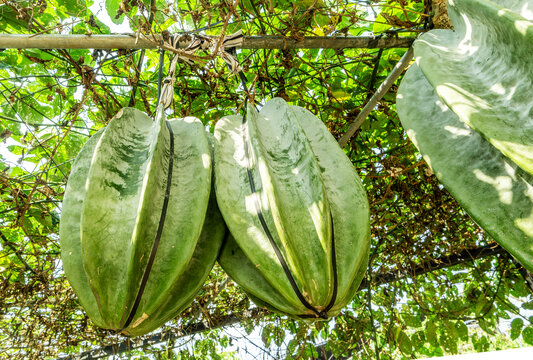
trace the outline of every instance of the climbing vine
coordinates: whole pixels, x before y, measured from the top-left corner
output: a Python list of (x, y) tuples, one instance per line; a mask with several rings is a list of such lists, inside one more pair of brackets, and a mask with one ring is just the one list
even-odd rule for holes
[[(120, 50), (2, 49), (0, 57), (0, 356), (20, 359), (84, 355), (95, 359), (112, 354), (153, 356), (157, 358), (230, 358), (247, 355), (262, 358), (360, 357), (394, 359), (503, 348), (533, 344), (532, 310), (533, 295), (530, 275), (478, 227), (436, 179), (402, 129), (395, 110), (395, 84), (344, 147), (364, 183), (370, 201), (372, 245), (368, 273), (351, 305), (331, 322), (314, 324), (287, 319), (255, 307), (240, 289), (216, 265), (193, 305), (159, 332), (136, 341), (96, 328), (87, 318), (63, 275), (59, 254), (58, 225), (61, 214), (61, 202), (72, 162), (87, 139), (108, 123), (121, 107), (132, 106), (152, 116), (156, 107), (159, 54), (157, 50)], [(430, 1), (414, 0), (362, 1), (340, 0), (308, 0), (295, 2), (279, 0), (182, 0), (108, 0), (96, 3), (91, 0), (0, 0), (0, 34), (109, 34), (120, 24), (136, 35), (193, 32), (216, 36), (242, 31), (245, 35), (278, 35), (299, 41), (308, 36), (349, 36), (412, 37), (431, 28), (434, 9)], [(292, 104), (306, 107), (324, 121), (333, 135), (339, 140), (407, 49), (237, 49), (236, 54), (256, 102), (280, 96)], [(223, 61), (198, 51), (198, 62), (178, 62), (171, 114), (175, 116), (197, 116), (211, 129), (220, 117), (235, 113), (242, 105), (244, 92)], [(164, 74), (173, 55), (166, 51)]]

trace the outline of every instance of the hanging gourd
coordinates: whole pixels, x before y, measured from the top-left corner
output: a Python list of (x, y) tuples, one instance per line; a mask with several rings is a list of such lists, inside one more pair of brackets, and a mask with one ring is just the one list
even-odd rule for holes
[(100, 327), (115, 330), (130, 335), (140, 335), (151, 331), (175, 316), (190, 303), (205, 280), (218, 254), (225, 229), (212, 194), (210, 202), (211, 178), (211, 156), (205, 129), (200, 120), (190, 117), (165, 121), (163, 107), (159, 107), (155, 120), (134, 108), (124, 108), (112, 119), (107, 127), (89, 139), (76, 159), (68, 182), (63, 204), (60, 231), (63, 267), (69, 281), (90, 318)]
[(218, 121), (215, 130), (215, 185), (218, 204), (232, 236), (227, 239), (218, 260), (222, 267), (250, 296), (257, 304), (297, 318), (326, 319), (336, 314), (351, 301), (366, 269), (369, 246), (369, 207), (363, 186), (351, 163), (321, 120), (303, 108), (289, 105), (282, 99), (276, 98), (269, 101), (259, 112), (249, 106), (246, 117), (228, 116)]
[(519, 260), (529, 271), (533, 271), (533, 65), (531, 58), (533, 52), (533, 0), (491, 2), (482, 0), (450, 0), (448, 4), (449, 16), (456, 30), (433, 30), (421, 36), (414, 44), (415, 62), (407, 72), (398, 90), (397, 103), (398, 114), (408, 134), (438, 178), (477, 223), (503, 247)]

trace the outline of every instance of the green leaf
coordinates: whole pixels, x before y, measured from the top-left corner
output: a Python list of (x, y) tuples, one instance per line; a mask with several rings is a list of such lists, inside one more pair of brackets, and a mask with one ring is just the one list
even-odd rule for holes
[(417, 350), (421, 348), (424, 344), (426, 340), (426, 337), (423, 331), (417, 331), (411, 338), (411, 340), (414, 350)]
[(318, 26), (322, 27), (329, 24), (331, 21), (330, 17), (328, 16), (318, 14), (314, 16), (314, 21)]
[(318, 353), (315, 346), (311, 343), (306, 343), (305, 346), (304, 350), (304, 354), (305, 358), (317, 358), (319, 354)]
[(124, 20), (124, 16), (123, 14), (117, 15), (118, 11), (119, 11), (119, 7), (121, 0), (106, 0), (105, 4), (106, 10), (113, 23), (117, 24), (122, 24)]
[(351, 95), (345, 91), (341, 90), (334, 90), (336, 91), (332, 91), (332, 95), (339, 101), (345, 101), (351, 97)]
[(483, 294), (481, 294), (478, 298), (477, 302), (476, 303), (475, 310), (476, 316), (479, 316), (480, 315), (486, 311), (486, 307), (488, 303), (488, 301), (485, 295)]
[(520, 335), (524, 324), (522, 319), (520, 318), (516, 318), (512, 320), (511, 325), (511, 331), (510, 336), (512, 340), (517, 339)]
[(405, 354), (410, 355), (413, 351), (413, 346), (410, 337), (403, 331), (401, 331), (398, 336), (398, 337), (397, 341), (401, 351)]
[(482, 330), (491, 335), (494, 335), (495, 333), (495, 327), (493, 323), (488, 320), (484, 318), (480, 318), (478, 322)]
[(254, 328), (253, 324), (249, 322), (245, 322), (243, 325), (243, 327), (248, 336), (249, 335), (250, 335), (254, 329)]
[(530, 325), (523, 329), (522, 334), (522, 338), (526, 344), (533, 345), (533, 325)]
[(250, 0), (244, 0), (242, 1), (241, 2), (241, 6), (242, 6), (249, 11), (254, 13), (255, 11), (254, 9), (255, 7), (252, 1)]
[(80, 16), (85, 11), (87, 7), (85, 1), (86, 0), (57, 0), (57, 2), (58, 6), (63, 7), (65, 8), (65, 12), (70, 15), (75, 16)]
[(458, 352), (457, 339), (456, 337), (451, 336), (447, 333), (440, 337), (440, 340), (443, 347), (446, 351), (454, 354)]
[(6, 257), (0, 257), (0, 271), (3, 271), (7, 270), (12, 261), (11, 261), (10, 257), (4, 256)]
[(477, 339), (477, 337), (473, 337), (473, 342), (474, 348), (476, 351), (477, 352), (483, 352), (487, 351), (490, 345), (490, 344), (487, 337), (484, 334), (481, 338)]
[(25, 147), (18, 145), (9, 145), (7, 148), (9, 152), (10, 152), (15, 155), (22, 155), (25, 151), (26, 150)]
[(35, 208), (31, 208), (33, 209), (28, 210), (27, 215), (32, 217), (38, 222), (42, 225), (49, 229), (53, 229), (53, 227), (52, 216), (48, 213), (39, 210)]
[(274, 342), (278, 347), (282, 345), (285, 338), (285, 333), (284, 329), (279, 326), (275, 326), (273, 330), (273, 338)]
[(263, 342), (268, 349), (269, 349), (272, 338), (271, 334), (272, 332), (272, 325), (270, 324), (266, 324), (268, 325), (265, 325), (261, 333), (261, 337)]
[(27, 23), (23, 20), (17, 18), (17, 14), (12, 8), (7, 5), (0, 5), (0, 30), (4, 30), (4, 29), (8, 24), (12, 27), (17, 30), (22, 30), (27, 28)]
[(455, 328), (460, 339), (464, 341), (467, 341), (469, 337), (468, 334), (468, 329), (466, 325), (463, 320), (458, 320), (455, 324)]
[(522, 308), (528, 310), (533, 310), (533, 300), (522, 304)]
[(422, 325), (420, 317), (420, 315), (416, 314), (415, 315), (407, 314), (408, 315), (404, 315), (403, 318), (407, 326), (417, 328), (421, 327)]
[(392, 26), (388, 24), (386, 20), (381, 13), (376, 17), (376, 19), (372, 28), (372, 32), (375, 34), (379, 34), (391, 29), (393, 27)]
[(436, 325), (433, 321), (429, 320), (426, 324), (425, 331), (425, 336), (429, 343), (434, 346), (439, 346), (439, 344), (437, 332), (437, 327)]

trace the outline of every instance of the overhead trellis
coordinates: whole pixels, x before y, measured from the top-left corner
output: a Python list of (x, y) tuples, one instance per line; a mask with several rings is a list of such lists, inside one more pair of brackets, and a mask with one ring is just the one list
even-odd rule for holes
[[(447, 27), (441, 1), (404, 0), (348, 1), (219, 0), (153, 1), (108, 0), (94, 6), (82, 0), (12, 1), (0, 0), (0, 67), (0, 357), (23, 358), (100, 358), (114, 354), (124, 357), (149, 356), (156, 358), (215, 358), (225, 351), (230, 359), (238, 346), (260, 359), (325, 357), (398, 358), (432, 356), (458, 352), (461, 347), (478, 351), (533, 343), (533, 328), (525, 311), (532, 303), (530, 275), (497, 245), (468, 217), (432, 174), (406, 136), (395, 112), (396, 81), (410, 61), (409, 47), (415, 37), (435, 24)], [(121, 107), (132, 106), (151, 115), (156, 107), (160, 37), (156, 34), (199, 34), (216, 38), (241, 30), (245, 36), (237, 54), (252, 94), (258, 102), (277, 96), (310, 110), (322, 119), (350, 157), (368, 192), (372, 215), (372, 244), (369, 271), (351, 306), (332, 322), (315, 325), (286, 319), (253, 307), (241, 290), (216, 266), (192, 307), (155, 334), (133, 340), (96, 328), (83, 313), (61, 270), (57, 232), (62, 198), (71, 163), (88, 136), (107, 124)], [(198, 51), (199, 63), (178, 62), (171, 112), (177, 116), (196, 115), (210, 128), (222, 116), (234, 113), (242, 105), (243, 95), (238, 78), (231, 75), (224, 62)], [(130, 35), (111, 34), (110, 22), (128, 24)], [(497, 328), (511, 315), (510, 333), (499, 334)], [(173, 55), (167, 48), (164, 74)], [(110, 16), (106, 24), (100, 20), (102, 13)]]

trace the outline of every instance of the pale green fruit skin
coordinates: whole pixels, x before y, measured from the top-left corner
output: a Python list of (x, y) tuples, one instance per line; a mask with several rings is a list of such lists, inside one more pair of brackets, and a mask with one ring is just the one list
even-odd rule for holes
[[(291, 316), (315, 316), (314, 312), (304, 306), (296, 294), (257, 216), (257, 200), (269, 231), (279, 248), (300, 291), (308, 303), (321, 312), (325, 309), (333, 296), (335, 272), (338, 282), (336, 301), (326, 316), (334, 316), (352, 299), (366, 268), (369, 245), (369, 209), (365, 191), (351, 163), (322, 122), (305, 109), (287, 104), (284, 100), (275, 98), (269, 101), (258, 114), (253, 108), (248, 108), (247, 119), (249, 137), (250, 163), (245, 156), (242, 118), (238, 116), (225, 117), (218, 122), (215, 131), (215, 187), (219, 206), (232, 236), (227, 239), (219, 260), (222, 267), (258, 304)], [(252, 194), (247, 169), (250, 165), (257, 193)], [(336, 270), (333, 265), (332, 237), (334, 237)]]
[(449, 15), (456, 31), (437, 29), (424, 34), (413, 44), (417, 64), (438, 95), (460, 120), (480, 134), (507, 157), (527, 172), (533, 175), (533, 97), (531, 93), (533, 86), (533, 62), (531, 58), (533, 51), (533, 0), (504, 1), (469, 0), (453, 0), (448, 3)]
[(523, 170), (505, 156), (478, 133), (459, 120), (457, 116), (443, 103), (417, 66), (413, 64), (404, 77), (398, 91), (397, 108), (402, 123), (408, 134), (438, 178), (446, 188), (480, 226), (503, 247), (513, 255), (528, 271), (533, 271), (533, 176)]
[[(67, 277), (86, 312), (96, 325), (106, 329), (119, 330), (128, 335), (140, 335), (151, 331), (178, 314), (192, 299), (205, 280), (217, 256), (225, 231), (225, 227), (213, 199), (208, 207), (211, 189), (211, 155), (205, 130), (200, 121), (194, 118), (176, 119), (168, 121), (174, 133), (174, 158), (169, 201), (159, 246), (136, 314), (128, 327), (122, 330), (133, 306), (154, 243), (163, 205), (169, 168), (170, 132), (166, 125), (163, 113), (159, 111), (155, 121), (137, 109), (125, 108), (119, 112), (106, 128), (89, 140), (76, 159), (68, 182), (63, 204), (60, 231), (63, 266)], [(207, 211), (211, 216), (204, 223)]]
[(479, 0), (453, 0), (448, 3), (449, 14), (456, 31), (434, 30), (423, 35), (414, 44), (416, 62), (407, 72), (398, 90), (397, 108), (400, 119), (410, 138), (420, 151), (441, 182), (477, 223), (528, 270), (533, 271), (533, 100), (531, 93), (533, 87), (533, 64), (530, 60), (533, 49), (533, 1), (529, 0), (491, 2)]

